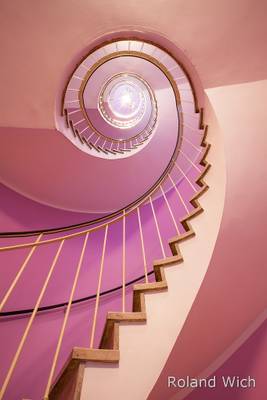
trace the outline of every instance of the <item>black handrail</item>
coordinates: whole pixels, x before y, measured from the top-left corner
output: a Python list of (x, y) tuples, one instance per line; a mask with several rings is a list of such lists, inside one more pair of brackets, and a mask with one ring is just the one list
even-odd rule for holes
[[(0, 312), (0, 317), (23, 315), (31, 313), (35, 310), (33, 309), (23, 309), (21, 310), (17, 310), (4, 312)], [(67, 306), (69, 302), (63, 302), (65, 303), (60, 303), (42, 307), (37, 308), (37, 312), (48, 311)], [(73, 300), (71, 304), (77, 304), (82, 303), (95, 298), (97, 297), (97, 293), (93, 295), (87, 296), (79, 299)], [(109, 289), (100, 293), (100, 296), (106, 295), (114, 292), (118, 290), (123, 288), (123, 286), (121, 285), (110, 289)], [(126, 283), (125, 287), (132, 285), (132, 284), (141, 280), (145, 278), (145, 275), (144, 275)], [(153, 269), (152, 271), (148, 272), (147, 275), (150, 275), (154, 273)]]

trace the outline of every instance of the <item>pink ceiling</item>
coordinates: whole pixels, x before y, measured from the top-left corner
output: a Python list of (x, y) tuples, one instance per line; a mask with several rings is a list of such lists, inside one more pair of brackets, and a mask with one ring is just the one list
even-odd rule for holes
[(61, 77), (69, 63), (77, 53), (87, 47), (95, 38), (104, 33), (122, 28), (135, 29), (158, 32), (170, 39), (181, 49), (185, 49), (186, 54), (195, 66), (205, 88), (246, 81), (264, 79), (267, 75), (267, 60), (263, 58), (262, 51), (267, 35), (266, 13), (267, 5), (265, 1), (256, 2), (251, 0), (226, 0), (219, 2), (211, 0), (204, 0), (200, 2), (175, 0), (166, 1), (156, 0), (152, 3), (138, 0), (130, 0), (126, 2), (121, 0), (82, 0), (76, 1), (62, 0), (39, 2), (32, 0), (26, 2), (2, 0), (0, 18), (1, 33), (0, 37), (1, 59), (0, 85), (1, 89), (0, 106), (0, 126), (51, 128), (55, 127), (54, 116), (54, 107)]

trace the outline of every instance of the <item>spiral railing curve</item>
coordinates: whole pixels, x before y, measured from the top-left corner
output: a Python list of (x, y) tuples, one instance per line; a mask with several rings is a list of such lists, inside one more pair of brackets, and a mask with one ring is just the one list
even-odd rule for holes
[[(70, 363), (99, 358), (103, 361), (107, 357), (109, 361), (118, 361), (117, 326), (121, 320), (133, 321), (146, 319), (143, 294), (148, 291), (166, 290), (167, 286), (162, 267), (180, 262), (182, 258), (177, 244), (194, 234), (188, 220), (202, 211), (198, 198), (207, 188), (203, 178), (209, 167), (206, 158), (209, 147), (205, 141), (207, 130), (202, 121), (202, 112), (198, 111), (193, 88), (187, 74), (171, 54), (152, 43), (132, 39), (113, 41), (92, 51), (80, 64), (69, 79), (63, 96), (62, 109), (66, 124), (65, 135), (82, 150), (92, 155), (110, 158), (133, 154), (149, 144), (153, 137), (159, 110), (156, 95), (150, 114), (148, 128), (124, 140), (105, 137), (88, 116), (82, 95), (90, 78), (102, 66), (117, 59), (135, 57), (159, 70), (169, 82), (175, 100), (178, 124), (177, 132), (170, 132), (176, 137), (173, 152), (164, 172), (143, 196), (121, 210), (99, 219), (70, 227), (59, 227), (49, 230), (3, 234), (0, 238), (0, 258), (2, 273), (9, 273), (9, 282), (1, 288), (0, 321), (4, 330), (11, 324), (16, 331), (15, 337), (9, 342), (2, 342), (3, 358), (9, 362), (3, 363), (2, 383), (0, 399), (19, 398), (26, 396), (33, 398), (56, 399)], [(41, 366), (31, 354), (31, 343), (35, 341), (44, 324), (48, 333), (38, 345), (40, 352), (48, 353)], [(26, 361), (33, 371), (33, 375), (40, 384), (32, 388), (28, 377), (21, 384), (21, 371)], [(76, 346), (83, 350), (82, 354), (72, 349)], [(32, 287), (29, 291), (28, 282), (32, 282)]]

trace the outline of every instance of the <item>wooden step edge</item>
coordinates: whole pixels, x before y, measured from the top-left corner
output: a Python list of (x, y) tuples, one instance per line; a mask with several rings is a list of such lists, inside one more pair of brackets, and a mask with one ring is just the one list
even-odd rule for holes
[(75, 138), (76, 136), (76, 134), (75, 129), (73, 123), (73, 122), (70, 118), (69, 121), (69, 128), (71, 129), (74, 136)]
[(133, 321), (140, 322), (145, 322), (147, 319), (146, 313), (144, 312), (108, 312), (107, 316), (107, 320), (111, 321), (128, 322), (135, 322)]
[(74, 347), (72, 351), (72, 359), (74, 360), (78, 360), (86, 362), (87, 361), (103, 362), (108, 363), (115, 363), (119, 362), (120, 357), (120, 353), (118, 349), (90, 349), (86, 348)]
[(89, 143), (93, 149), (94, 148), (99, 154), (100, 152), (100, 150), (96, 147), (98, 146), (95, 146), (92, 142), (91, 140)]
[(105, 151), (111, 154), (116, 155), (116, 153), (112, 150), (105, 148)]
[(172, 263), (173, 264), (159, 265), (153, 265), (154, 273), (155, 278), (156, 282), (166, 281), (165, 272), (164, 268), (168, 266), (170, 266), (174, 264)]
[(201, 164), (204, 168), (200, 175), (198, 177), (196, 181), (198, 184), (198, 182), (203, 180), (206, 175), (211, 167), (211, 164), (204, 159), (200, 161), (200, 166)]
[(120, 354), (119, 350), (115, 349), (90, 349), (86, 348), (74, 347), (67, 361), (61, 370), (50, 391), (49, 396), (49, 400), (57, 400), (62, 398), (62, 392), (65, 386), (71, 382), (74, 386), (73, 395), (73, 399), (79, 399), (80, 397), (82, 384), (86, 362), (116, 363), (118, 363), (120, 358)]
[(191, 238), (195, 236), (195, 233), (192, 228), (189, 222), (187, 221), (186, 220), (183, 224), (184, 227), (187, 231), (183, 234), (179, 236), (173, 237), (173, 238), (169, 240), (169, 245), (173, 255), (175, 255), (182, 256), (179, 247), (179, 243), (180, 243)]
[(203, 153), (200, 161), (199, 161), (202, 166), (204, 162), (205, 164), (206, 159), (211, 147), (210, 143), (207, 143), (205, 140), (204, 143), (202, 145), (203, 149), (204, 147), (204, 151)]
[(102, 336), (100, 343), (100, 349), (119, 349), (119, 323), (124, 322), (130, 323), (141, 322), (146, 322), (147, 317), (146, 316), (144, 298), (142, 292), (139, 296), (134, 295), (133, 305), (133, 309), (138, 308), (132, 312), (109, 312), (107, 315), (106, 321)]
[[(204, 210), (197, 201), (198, 200), (194, 200), (196, 206), (195, 207), (186, 217), (180, 220), (180, 223), (186, 228), (188, 221), (192, 219), (203, 212)], [(182, 236), (181, 234), (180, 236)]]
[(100, 349), (104, 349), (119, 350), (119, 322), (115, 322), (111, 320), (106, 320), (105, 324), (100, 343), (99, 347)]
[(106, 154), (108, 154), (108, 152), (100, 146), (97, 146), (97, 148), (101, 151)]
[(77, 360), (71, 360), (68, 364), (62, 371), (59, 375), (57, 379), (54, 383), (49, 393), (49, 397), (44, 397), (44, 400), (61, 400), (66, 393), (66, 387), (71, 390), (72, 394), (72, 400), (79, 400), (81, 395), (82, 384), (84, 375), (85, 366), (85, 362)]
[(80, 134), (78, 129), (75, 129), (76, 136), (77, 136), (81, 144), (84, 145), (85, 144), (81, 135)]
[(133, 291), (144, 292), (157, 291), (169, 288), (166, 281), (159, 281), (161, 282), (145, 283), (135, 284), (133, 287)]
[(205, 182), (201, 182), (204, 184), (201, 187), (200, 185), (200, 190), (198, 190), (190, 200), (189, 202), (192, 204), (195, 200), (202, 196), (209, 188), (209, 187)]
[(68, 110), (65, 108), (63, 110), (63, 115), (64, 115), (66, 120), (67, 128), (70, 128), (70, 123)]
[(146, 306), (144, 293), (141, 291), (133, 291), (133, 296), (132, 311), (135, 312), (141, 312), (146, 313)]
[(203, 123), (202, 126), (203, 124), (203, 131), (204, 131), (202, 139), (201, 145), (204, 147), (210, 144), (206, 142), (208, 134), (208, 129), (209, 129), (208, 125), (207, 125)]
[(205, 126), (203, 120), (204, 122), (204, 110), (202, 106), (199, 110), (197, 110), (199, 114), (199, 128), (201, 129), (205, 129)]
[(162, 267), (166, 266), (170, 266), (174, 264), (179, 263), (183, 261), (183, 259), (182, 255), (178, 254), (180, 255), (176, 255), (172, 256), (162, 259), (155, 260), (153, 264), (154, 267), (158, 267), (162, 266)]
[(169, 239), (169, 245), (174, 244), (178, 244), (178, 243), (186, 240), (191, 238), (195, 236), (195, 232), (191, 229), (190, 230), (178, 236), (172, 237), (174, 238)]

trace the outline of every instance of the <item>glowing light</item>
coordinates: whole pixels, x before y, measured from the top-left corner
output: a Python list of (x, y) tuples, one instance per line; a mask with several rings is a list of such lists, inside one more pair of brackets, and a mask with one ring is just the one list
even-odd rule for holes
[(112, 78), (107, 82), (102, 91), (99, 98), (99, 110), (103, 117), (108, 123), (121, 129), (127, 129), (136, 125), (144, 116), (147, 105), (147, 88), (142, 81), (135, 76), (130, 74), (120, 74)]

